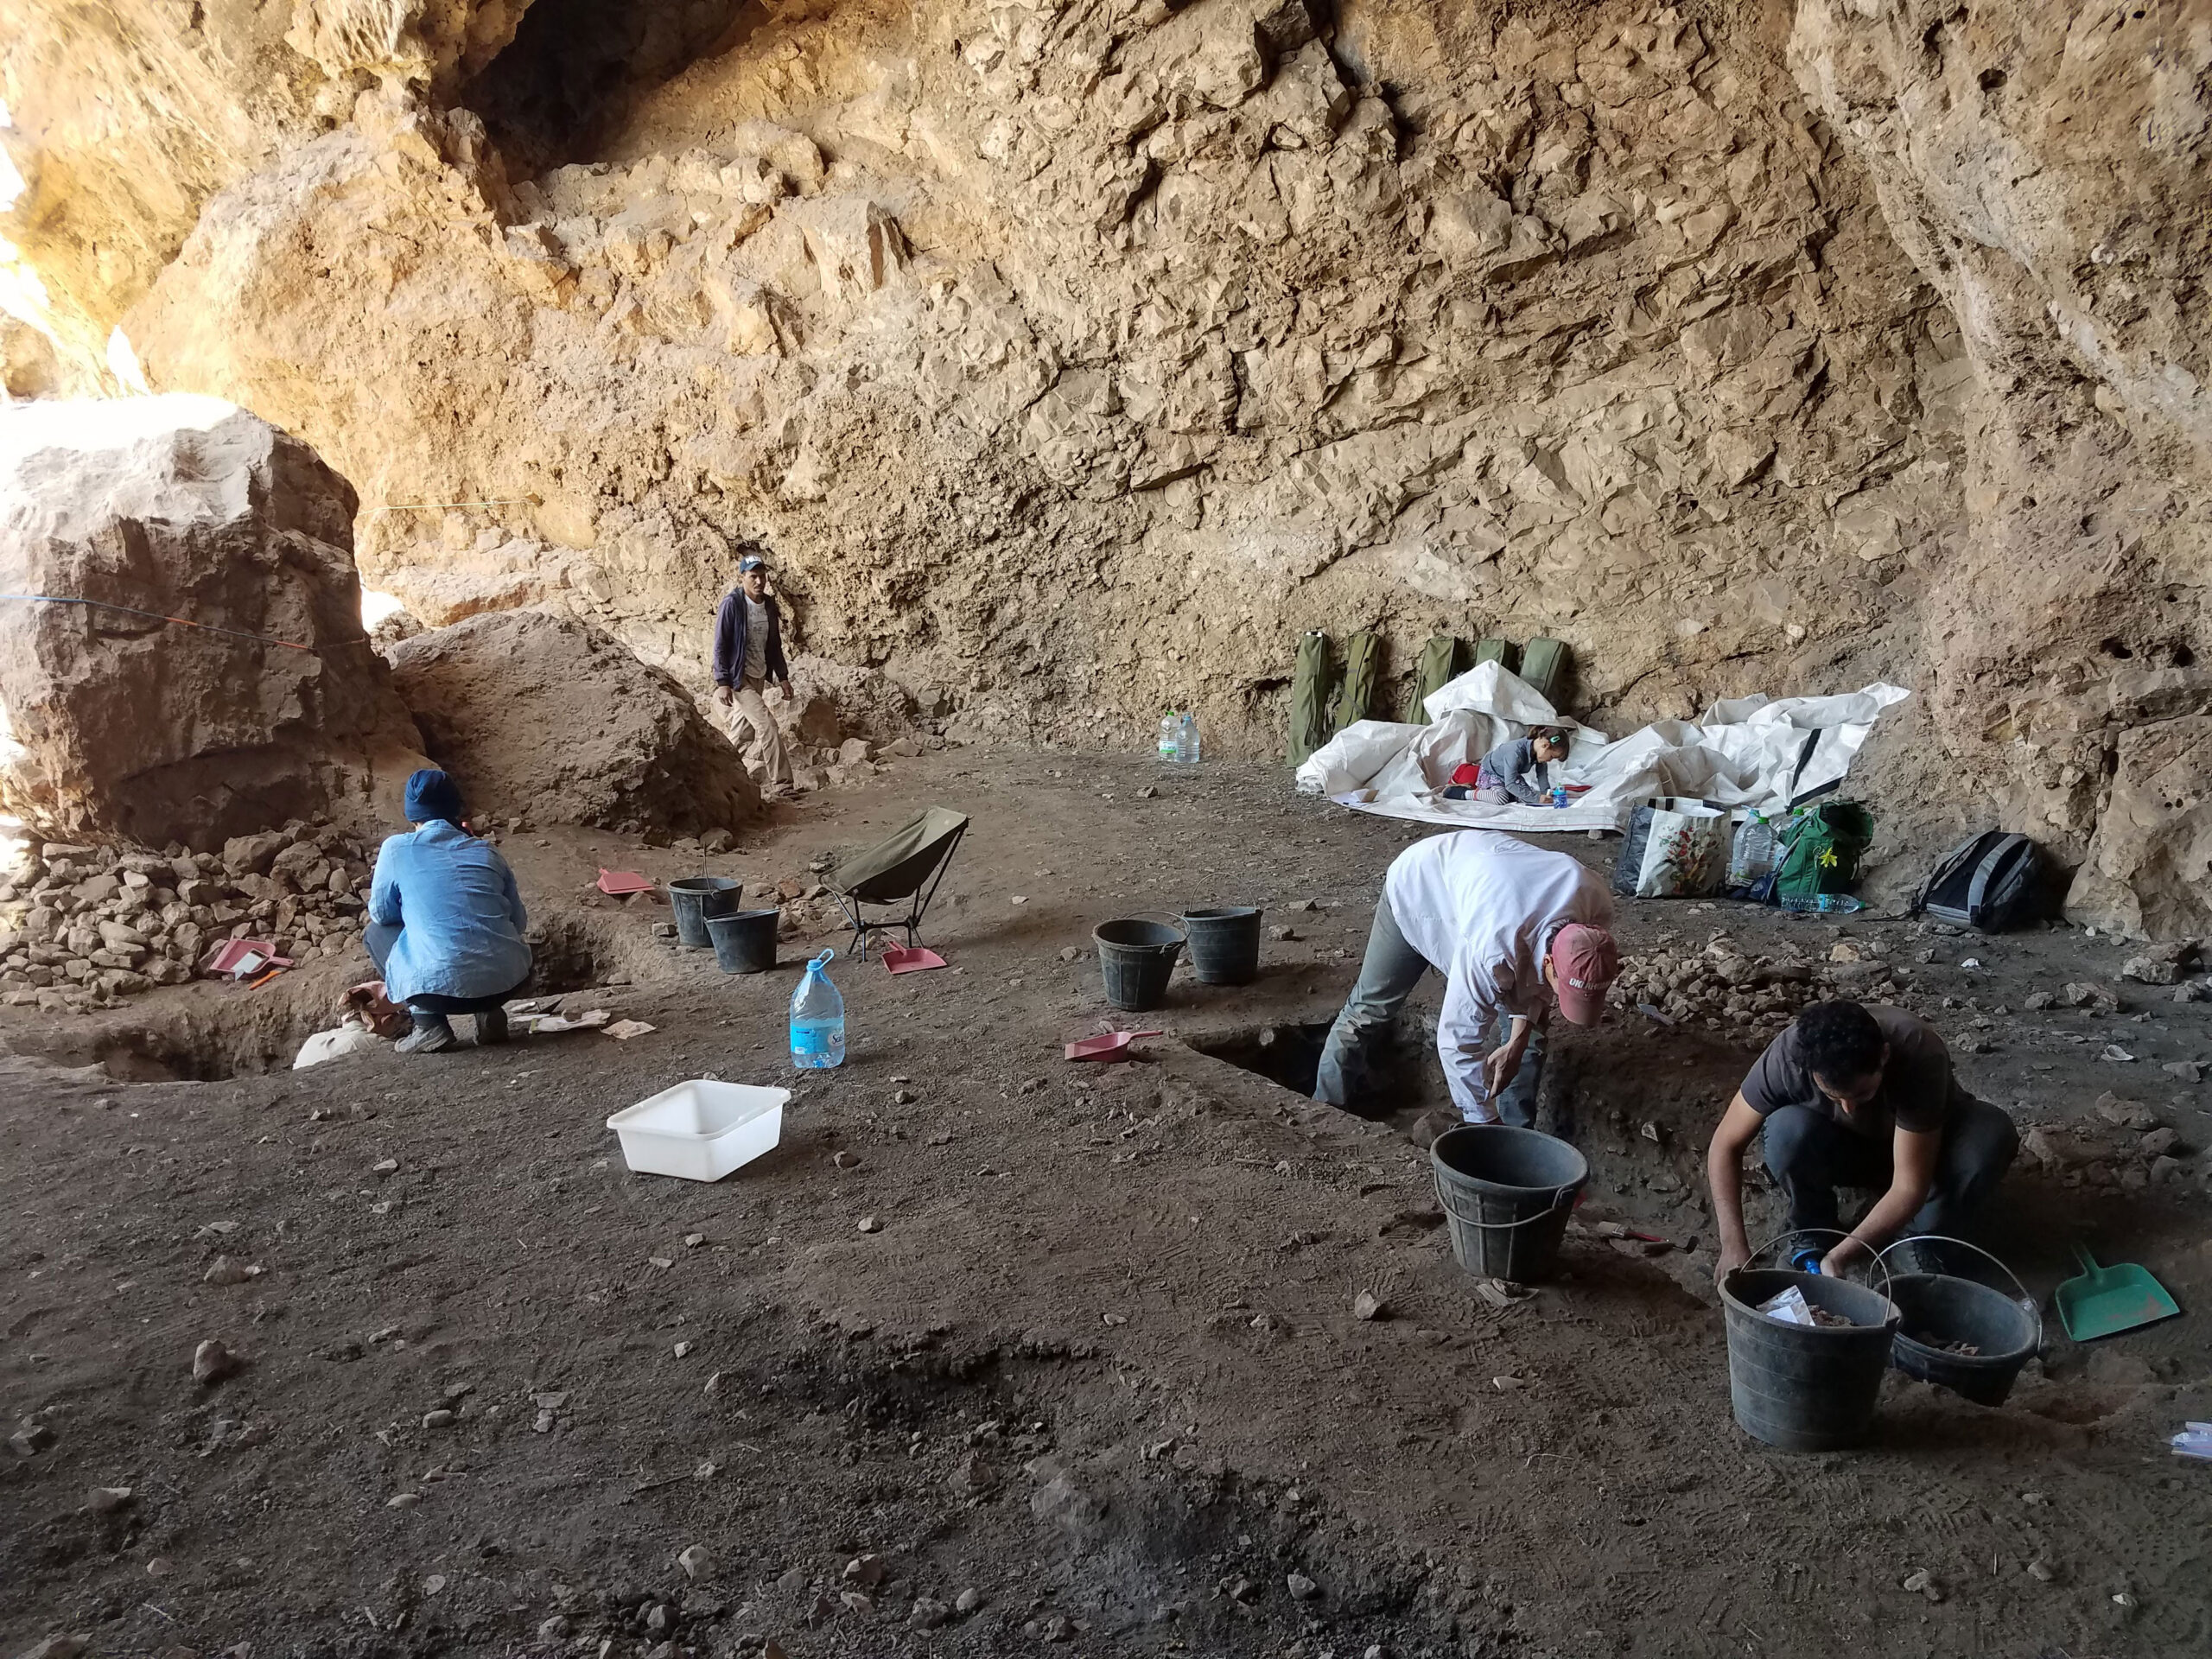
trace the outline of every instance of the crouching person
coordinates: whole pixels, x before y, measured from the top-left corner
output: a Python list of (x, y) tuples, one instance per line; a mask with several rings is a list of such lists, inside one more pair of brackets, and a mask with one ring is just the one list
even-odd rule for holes
[(503, 1043), (509, 1033), (502, 1004), (524, 987), (531, 969), (531, 953), (522, 935), (527, 918), (512, 871), (498, 852), (462, 828), (463, 807), (458, 787), (442, 771), (424, 769), (411, 774), (405, 789), (405, 811), (414, 830), (386, 839), (379, 851), (369, 899), (365, 942), (385, 980), (388, 997), (409, 1008), (413, 1030), (396, 1045), (401, 1053), (428, 1053), (449, 1049), (456, 1039), (448, 1018), (455, 1013), (474, 1014), (478, 1044)]
[[(1838, 1185), (1874, 1188), (1881, 1194), (1856, 1224), (1826, 1252), (1820, 1270), (1831, 1274), (1899, 1237), (1925, 1234), (1959, 1236), (2011, 1162), (2018, 1147), (2018, 1130), (2003, 1109), (1974, 1097), (1958, 1084), (1941, 1036), (1924, 1022), (1901, 1009), (1833, 1001), (1809, 1006), (1765, 1050), (1730, 1103), (1708, 1146), (1708, 1179), (1721, 1245), (1718, 1272), (1723, 1274), (1745, 1263), (1751, 1253), (1740, 1211), (1743, 1154), (1764, 1128), (1766, 1166), (1787, 1196), (1790, 1230), (1840, 1231)], [(1916, 1248), (1897, 1253), (1901, 1270), (1942, 1270), (1942, 1253)]]

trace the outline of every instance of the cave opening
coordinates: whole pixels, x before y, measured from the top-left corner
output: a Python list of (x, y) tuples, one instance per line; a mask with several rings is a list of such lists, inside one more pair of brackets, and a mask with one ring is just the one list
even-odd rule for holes
[(522, 20), (511, 43), (463, 87), (460, 101), (482, 118), (517, 175), (534, 175), (563, 165), (591, 160), (638, 95), (675, 78), (696, 62), (721, 55), (741, 44), (772, 16), (762, 0), (639, 0), (617, 7), (596, 0), (537, 0)]

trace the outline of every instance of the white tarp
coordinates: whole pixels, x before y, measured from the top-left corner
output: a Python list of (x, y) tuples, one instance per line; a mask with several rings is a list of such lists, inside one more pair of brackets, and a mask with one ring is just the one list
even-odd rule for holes
[[(1426, 700), (1428, 725), (1363, 721), (1346, 728), (1298, 768), (1297, 787), (1373, 814), (1449, 826), (1544, 832), (1622, 828), (1637, 804), (1653, 797), (1678, 796), (1776, 811), (1844, 776), (1883, 711), (1912, 694), (1881, 682), (1847, 695), (1779, 699), (1757, 696), (1717, 702), (1695, 721), (1658, 721), (1618, 741), (1557, 716), (1547, 700), (1496, 663), (1485, 663), (1450, 683)], [(1568, 758), (1551, 769), (1554, 782), (1591, 785), (1566, 809), (1444, 799), (1452, 771), (1535, 725), (1563, 725), (1573, 733)]]

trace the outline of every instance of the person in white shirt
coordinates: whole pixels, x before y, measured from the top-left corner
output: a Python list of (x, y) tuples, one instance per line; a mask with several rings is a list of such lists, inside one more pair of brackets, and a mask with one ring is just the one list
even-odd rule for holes
[(1597, 1025), (1620, 962), (1611, 932), (1612, 902), (1604, 881), (1574, 859), (1494, 831), (1467, 830), (1436, 836), (1410, 846), (1389, 866), (1357, 982), (1331, 1029), (1319, 1065), (1314, 1098), (1345, 1106), (1364, 1090), (1371, 1049), (1432, 966), (1446, 976), (1436, 1043), (1452, 1098), (1465, 1121), (1533, 1126), (1544, 1028), (1553, 1002), (1575, 1025)]

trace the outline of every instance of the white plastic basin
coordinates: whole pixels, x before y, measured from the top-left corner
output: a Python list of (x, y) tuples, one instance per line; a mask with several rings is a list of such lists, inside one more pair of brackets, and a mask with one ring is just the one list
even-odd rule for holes
[(782, 1109), (791, 1096), (788, 1090), (701, 1079), (684, 1082), (614, 1114), (605, 1122), (617, 1132), (626, 1162), (631, 1170), (709, 1182), (719, 1180), (779, 1144)]

